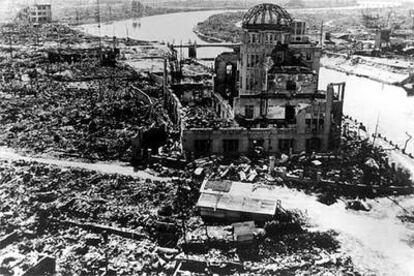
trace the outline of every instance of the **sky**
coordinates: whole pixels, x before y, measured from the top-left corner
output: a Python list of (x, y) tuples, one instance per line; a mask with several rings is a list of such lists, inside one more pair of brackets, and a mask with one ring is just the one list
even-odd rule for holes
[[(97, 0), (0, 0), (0, 22), (8, 21), (11, 17), (15, 15), (21, 6), (29, 4), (37, 3), (41, 4), (42, 3), (49, 3), (62, 5), (63, 3), (67, 4), (92, 3), (96, 3)], [(414, 2), (414, 0), (356, 0), (359, 2), (400, 2), (405, 1)], [(172, 0), (142, 0), (143, 3), (160, 3)], [(267, 2), (280, 1), (278, 0), (246, 0), (249, 1), (263, 2)], [(218, 1), (216, 0), (202, 0), (208, 2), (214, 1)], [(130, 0), (117, 0), (120, 1), (132, 1)], [(186, 0), (178, 0), (182, 2)], [(307, 1), (313, 1), (311, 0), (304, 0)], [(337, 1), (333, 0), (331, 1)]]

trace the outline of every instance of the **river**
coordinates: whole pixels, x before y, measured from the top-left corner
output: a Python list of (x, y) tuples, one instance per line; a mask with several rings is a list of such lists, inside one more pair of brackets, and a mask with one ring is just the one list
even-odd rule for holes
[[(134, 28), (132, 19), (102, 24), (100, 30), (97, 24), (82, 25), (81, 29), (87, 32), (95, 35), (125, 37), (142, 40), (166, 42), (177, 44), (181, 43), (186, 44), (190, 41), (205, 44), (193, 31), (194, 26), (199, 22), (221, 11), (211, 11), (186, 12), (170, 14), (145, 17), (140, 19), (140, 23), (141, 25)], [(223, 48), (199, 48), (196, 55), (200, 58), (207, 58), (214, 57), (229, 49)], [(183, 48), (183, 55), (188, 51)]]
[[(342, 243), (342, 250), (352, 257), (355, 264), (362, 272), (372, 275), (414, 275), (414, 232), (412, 226), (400, 222), (396, 217), (402, 210), (388, 199), (382, 199), (370, 201), (374, 209), (368, 213), (345, 210), (343, 202), (328, 207), (316, 201), (314, 197), (283, 188), (275, 188), (280, 190), (282, 205), (287, 208), (297, 208), (306, 211), (317, 229), (333, 229), (340, 233), (339, 239)], [(394, 86), (384, 85), (374, 81), (345, 74), (322, 68), (320, 74), (320, 88), (325, 88), (328, 83), (346, 81), (346, 93), (344, 107), (344, 112), (361, 121), (367, 126), (369, 131), (374, 132), (378, 121), (378, 130), (389, 138), (401, 145), (405, 142), (405, 131), (414, 134), (414, 98), (409, 98), (404, 90)], [(105, 24), (99, 29), (94, 25), (85, 25), (81, 29), (92, 34), (124, 37), (128, 36), (135, 39), (165, 41), (178, 43), (192, 41), (203, 43), (192, 31), (195, 25), (218, 11), (202, 11), (152, 16), (141, 19), (141, 27), (132, 28), (132, 20), (128, 20)], [(212, 57), (227, 49), (213, 48), (209, 49), (203, 48), (198, 53), (198, 57)], [(405, 208), (414, 208), (414, 197), (401, 197), (397, 199)], [(408, 151), (414, 152), (414, 142), (408, 146)]]
[[(367, 127), (369, 132), (374, 133), (378, 121), (378, 132), (386, 136), (402, 147), (407, 139), (406, 132), (414, 136), (414, 97), (409, 97), (404, 89), (394, 86), (384, 84), (364, 78), (349, 75), (332, 70), (322, 68), (320, 72), (320, 87), (324, 88), (328, 83), (346, 81), (346, 86), (344, 108), (344, 113), (364, 123)], [(414, 140), (407, 145), (407, 152), (414, 153)]]

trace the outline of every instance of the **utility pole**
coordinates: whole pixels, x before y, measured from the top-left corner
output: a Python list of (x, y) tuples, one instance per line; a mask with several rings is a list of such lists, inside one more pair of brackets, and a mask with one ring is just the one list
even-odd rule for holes
[(323, 46), (323, 39), (324, 41), (323, 36), (324, 26), (324, 22), (323, 19), (321, 23), (320, 36), (320, 44), (322, 48)]
[(166, 92), (168, 84), (168, 80), (167, 63), (167, 57), (164, 57), (163, 64), (163, 91), (164, 101), (166, 98)]
[(374, 135), (373, 144), (375, 147), (375, 142), (378, 134), (378, 130), (380, 117), (379, 112), (378, 114), (377, 121)]
[(97, 19), (98, 27), (100, 30), (101, 26), (100, 13), (100, 2), (101, 1), (97, 0)]
[(101, 30), (101, 26), (100, 9), (100, 0), (97, 0), (97, 17), (99, 33), (99, 54), (100, 62), (102, 62), (102, 47)]
[(10, 57), (13, 58), (13, 47), (12, 43), (13, 43), (12, 39), (12, 35), (10, 31), (9, 33), (9, 43)]
[(61, 42), (59, 30), (58, 31), (57, 26), (55, 29), (57, 33), (58, 39), (58, 58), (59, 64), (58, 62), (59, 68), (59, 72), (63, 71), (62, 70), (61, 61), (62, 56), (61, 58)]
[(80, 19), (79, 15), (79, 11), (77, 8), (76, 11), (76, 23), (78, 26)]
[(409, 14), (412, 19), (412, 27), (411, 25), (412, 31), (412, 39), (414, 35), (414, 9), (411, 9), (409, 12)]

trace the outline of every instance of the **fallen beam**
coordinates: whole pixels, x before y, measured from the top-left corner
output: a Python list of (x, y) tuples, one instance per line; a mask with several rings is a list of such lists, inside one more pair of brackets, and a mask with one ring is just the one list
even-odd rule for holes
[(0, 249), (1, 249), (7, 246), (15, 241), (19, 238), (19, 235), (17, 231), (13, 231), (0, 239)]
[(42, 258), (41, 258), (38, 263), (21, 275), (22, 276), (31, 276), (48, 275), (52, 275), (55, 273), (56, 269), (56, 260), (54, 257), (46, 256)]
[(65, 221), (60, 221), (60, 223), (67, 224), (73, 226), (79, 227), (83, 229), (98, 233), (104, 233), (111, 234), (134, 240), (139, 240), (143, 239), (147, 237), (145, 234), (139, 233), (129, 229), (125, 228), (119, 228), (103, 225), (91, 223), (83, 223), (70, 220), (63, 220)]

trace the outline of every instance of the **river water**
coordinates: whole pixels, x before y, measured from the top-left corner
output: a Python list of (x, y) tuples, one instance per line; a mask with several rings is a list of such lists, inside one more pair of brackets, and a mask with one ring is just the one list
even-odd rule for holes
[[(414, 275), (414, 232), (412, 226), (400, 222), (396, 216), (401, 213), (401, 209), (386, 198), (370, 202), (374, 209), (368, 213), (345, 210), (343, 202), (328, 207), (316, 201), (314, 197), (282, 188), (275, 188), (279, 189), (282, 205), (287, 208), (295, 208), (306, 211), (317, 229), (333, 229), (340, 233), (339, 239), (342, 243), (342, 250), (351, 256), (356, 266), (363, 272), (372, 275)], [(344, 107), (344, 112), (362, 122), (367, 126), (369, 131), (374, 132), (377, 124), (379, 132), (401, 145), (405, 142), (405, 131), (414, 135), (414, 98), (409, 98), (404, 90), (394, 86), (385, 85), (363, 78), (351, 76), (331, 70), (321, 69), (320, 76), (320, 88), (324, 89), (328, 83), (346, 81), (346, 93)], [(186, 43), (190, 40), (204, 43), (192, 31), (195, 25), (209, 16), (217, 13), (217, 11), (204, 11), (200, 12), (179, 13), (147, 17), (141, 19), (141, 27), (132, 28), (132, 20), (121, 21), (105, 24), (99, 29), (96, 24), (82, 26), (83, 30), (91, 34), (124, 37), (128, 36), (135, 39), (165, 41), (179, 43)], [(214, 48), (203, 48), (198, 51), (198, 57), (213, 57), (228, 49)], [(409, 208), (414, 207), (414, 197), (402, 197), (397, 199), (402, 206)], [(414, 152), (414, 142), (408, 145), (408, 151)]]
[[(407, 138), (406, 132), (414, 136), (414, 97), (409, 97), (404, 89), (391, 85), (387, 85), (374, 81), (322, 68), (320, 72), (320, 88), (324, 88), (328, 83), (346, 81), (344, 109), (344, 113), (364, 123), (367, 127), (369, 132), (374, 133), (378, 121), (378, 132), (389, 138), (400, 146), (404, 145)], [(407, 147), (408, 152), (414, 153), (414, 141), (410, 141)]]
[[(82, 26), (81, 28), (88, 33), (105, 36), (129, 37), (135, 39), (142, 40), (166, 42), (177, 44), (188, 44), (189, 41), (204, 44), (206, 43), (197, 36), (193, 31), (194, 26), (196, 26), (198, 22), (202, 21), (210, 16), (219, 12), (220, 11), (200, 11), (196, 12), (187, 12), (164, 15), (160, 15), (145, 17), (140, 19), (140, 23), (141, 25), (134, 28), (132, 19), (103, 24), (102, 24), (100, 30), (97, 24), (91, 24)], [(200, 58), (209, 58), (214, 57), (229, 49), (223, 48), (199, 48), (196, 55)], [(186, 54), (187, 50), (183, 48), (183, 54)]]

